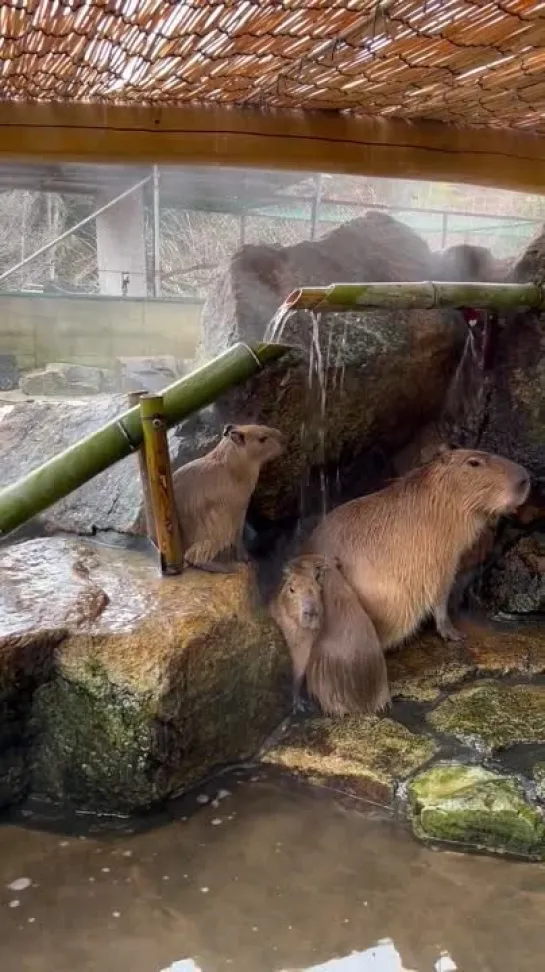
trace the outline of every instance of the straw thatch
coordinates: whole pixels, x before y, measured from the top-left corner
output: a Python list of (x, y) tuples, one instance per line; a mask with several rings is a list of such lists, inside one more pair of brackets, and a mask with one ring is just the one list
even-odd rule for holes
[(503, 126), (545, 134), (545, 5), (537, 0), (325, 0), (2, 0), (0, 7), (0, 88), (2, 100), (143, 104), (218, 103), (260, 107), (346, 110), (363, 115), (424, 119), (487, 126)]

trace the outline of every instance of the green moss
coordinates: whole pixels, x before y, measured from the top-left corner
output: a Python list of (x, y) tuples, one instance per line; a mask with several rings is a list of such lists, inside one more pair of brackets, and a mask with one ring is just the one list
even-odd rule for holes
[(464, 742), (475, 745), (488, 754), (518, 743), (542, 742), (545, 738), (545, 688), (540, 686), (522, 685), (509, 687), (492, 682), (484, 682), (463, 690), (442, 702), (428, 717), (430, 723), (436, 730), (451, 735)]
[(459, 845), (464, 848), (500, 853), (506, 853), (537, 860), (545, 859), (545, 825), (541, 813), (526, 802), (521, 789), (515, 780), (492, 773), (480, 767), (453, 763), (434, 766), (410, 782), (409, 793), (413, 830), (420, 839)]
[(436, 700), (442, 691), (459, 684), (473, 672), (475, 667), (462, 649), (458, 651), (454, 646), (447, 650), (438, 636), (431, 634), (423, 634), (387, 657), (388, 671), (392, 698), (402, 698), (425, 702)]
[(155, 681), (147, 680), (148, 688), (114, 679), (110, 661), (101, 648), (94, 654), (92, 644), (86, 657), (77, 649), (74, 658), (64, 658), (64, 677), (57, 677), (37, 691), (33, 707), (34, 734), (37, 742), (32, 752), (32, 791), (59, 802), (100, 811), (128, 813), (145, 809), (197, 782), (216, 766), (253, 756), (265, 739), (284, 717), (289, 696), (289, 661), (287, 653), (280, 651), (277, 635), (268, 622), (259, 617), (242, 625), (238, 619), (220, 622), (191, 644), (191, 650), (172, 650), (170, 667), (157, 673)]
[(367, 796), (375, 790), (386, 798), (392, 796), (395, 783), (406, 778), (435, 754), (436, 746), (430, 738), (415, 735), (403, 726), (387, 718), (369, 717), (343, 719), (312, 719), (294, 727), (280, 745), (266, 755), (266, 761), (294, 772), (310, 782), (340, 786), (347, 792)]
[(533, 772), (534, 779), (536, 783), (536, 788), (539, 798), (545, 801), (545, 762), (540, 762), (535, 764)]

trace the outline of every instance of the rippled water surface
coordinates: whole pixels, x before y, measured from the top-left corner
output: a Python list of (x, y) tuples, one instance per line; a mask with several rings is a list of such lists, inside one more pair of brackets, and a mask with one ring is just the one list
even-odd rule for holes
[(238, 785), (185, 821), (181, 819), (132, 836), (67, 837), (6, 825), (0, 827), (0, 969), (5, 972), (207, 972), (236, 969), (240, 972), (280, 972), (297, 969), (339, 972), (538, 972), (545, 953), (545, 867), (434, 852), (415, 843), (399, 823), (366, 815), (303, 789), (289, 790), (265, 779)]

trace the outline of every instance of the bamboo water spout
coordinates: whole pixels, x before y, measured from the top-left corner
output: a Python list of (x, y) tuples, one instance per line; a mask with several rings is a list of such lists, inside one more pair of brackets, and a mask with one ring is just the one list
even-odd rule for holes
[[(51, 459), (17, 482), (0, 491), (0, 536), (5, 536), (115, 463), (139, 449), (142, 442), (142, 425), (139, 406), (128, 410), (98, 430)], [(283, 355), (288, 348), (279, 344), (262, 344), (252, 347), (240, 342), (200, 368), (166, 388), (163, 393), (165, 422), (169, 428), (212, 402), (231, 387), (245, 381), (269, 363)]]
[(325, 313), (355, 311), (366, 307), (388, 309), (427, 309), (451, 307), (472, 307), (482, 309), (509, 310), (520, 308), (545, 309), (545, 286), (530, 283), (514, 284), (471, 282), (460, 283), (427, 281), (423, 282), (340, 283), (322, 287), (302, 288), (291, 293), (283, 304), (286, 310), (306, 309)]

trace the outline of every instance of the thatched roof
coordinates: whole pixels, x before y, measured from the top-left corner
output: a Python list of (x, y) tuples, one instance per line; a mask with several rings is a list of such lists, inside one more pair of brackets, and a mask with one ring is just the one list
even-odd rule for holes
[(263, 107), (344, 110), (371, 115), (522, 128), (545, 133), (545, 5), (537, 0), (381, 0), (99, 0), (3, 0), (0, 6), (2, 99), (176, 104), (195, 101)]
[(134, 0), (0, 0), (0, 157), (7, 159), (141, 162), (152, 161), (347, 172), (466, 181), (541, 191), (545, 184), (545, 4), (540, 0)]

